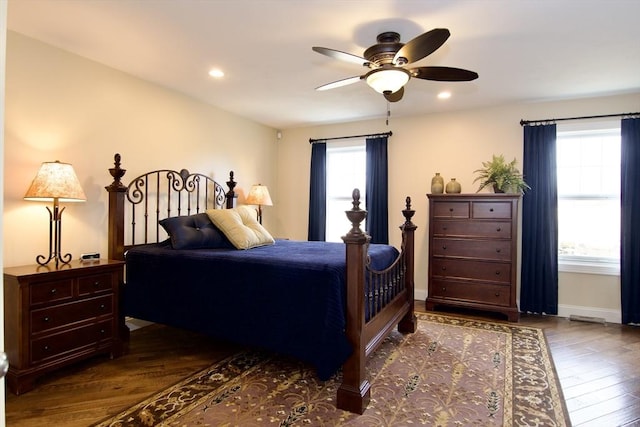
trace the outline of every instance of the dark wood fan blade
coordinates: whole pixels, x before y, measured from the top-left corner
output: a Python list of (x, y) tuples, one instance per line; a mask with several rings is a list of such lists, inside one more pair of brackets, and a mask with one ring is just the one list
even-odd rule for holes
[(404, 87), (401, 87), (400, 89), (395, 92), (391, 93), (386, 92), (383, 94), (386, 100), (390, 102), (396, 102), (400, 101), (403, 97), (404, 93)]
[[(401, 65), (415, 62), (429, 55), (442, 46), (449, 37), (450, 33), (448, 29), (437, 28), (427, 32), (407, 42), (396, 54), (392, 63)], [(405, 58), (407, 62), (403, 61), (399, 64), (399, 58)]]
[(348, 53), (329, 48), (319, 47), (313, 46), (312, 50), (319, 53), (330, 57), (336, 59), (361, 65), (365, 65), (369, 62), (364, 58)]
[(421, 79), (439, 81), (449, 81), (453, 82), (458, 81), (470, 81), (478, 78), (478, 74), (475, 72), (463, 69), (449, 67), (429, 66), (419, 67), (409, 70), (412, 76), (413, 77)]
[(359, 81), (364, 77), (362, 76), (353, 76), (355, 77), (351, 77), (332, 82), (318, 87), (315, 90), (322, 91), (344, 86), (355, 83)]

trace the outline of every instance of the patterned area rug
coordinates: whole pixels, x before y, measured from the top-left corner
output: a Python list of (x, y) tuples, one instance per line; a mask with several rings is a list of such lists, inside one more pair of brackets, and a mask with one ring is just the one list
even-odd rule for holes
[(362, 416), (335, 409), (336, 391), (340, 383), (340, 374), (325, 382), (319, 381), (310, 367), (299, 362), (268, 353), (248, 351), (231, 356), (130, 408), (97, 426), (399, 426), (416, 425), (441, 426), (570, 426), (569, 420), (555, 371), (542, 330), (510, 324), (495, 323), (458, 318), (444, 315), (418, 313), (419, 325), (417, 333), (404, 335), (395, 331), (367, 361), (372, 393), (370, 405)]

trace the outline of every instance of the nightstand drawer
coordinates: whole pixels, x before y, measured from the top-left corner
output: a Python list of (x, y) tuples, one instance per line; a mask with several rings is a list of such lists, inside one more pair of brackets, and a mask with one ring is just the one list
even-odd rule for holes
[(113, 337), (112, 324), (111, 320), (95, 324), (88, 325), (75, 329), (69, 330), (65, 332), (37, 339), (32, 340), (31, 345), (31, 363), (37, 363), (42, 362), (48, 359), (57, 358), (68, 352), (74, 352), (78, 351), (84, 347), (97, 347), (98, 343), (102, 341), (109, 340)]
[(30, 303), (32, 306), (46, 303), (57, 303), (72, 299), (73, 295), (73, 279), (64, 279), (62, 280), (42, 282), (31, 285), (30, 290)]
[(84, 296), (113, 290), (113, 285), (111, 275), (107, 274), (102, 274), (98, 275), (95, 275), (78, 278), (79, 288), (79, 296)]
[(35, 334), (51, 330), (60, 327), (64, 327), (86, 320), (107, 315), (112, 315), (113, 311), (113, 295), (109, 295), (61, 305), (31, 311), (31, 333)]

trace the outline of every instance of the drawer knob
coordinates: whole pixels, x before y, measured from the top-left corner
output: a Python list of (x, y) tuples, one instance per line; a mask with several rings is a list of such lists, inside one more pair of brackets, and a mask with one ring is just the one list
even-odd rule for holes
[(495, 273), (498, 277), (501, 273), (499, 270), (495, 272)]
[(444, 244), (442, 247), (443, 250), (446, 250), (447, 248), (446, 244), (445, 246)]
[(51, 348), (47, 345), (45, 345), (43, 349), (44, 349), (44, 351), (48, 352), (50, 349)]
[(105, 305), (103, 304), (101, 304), (99, 308), (102, 310), (106, 309), (105, 308)]
[(498, 232), (502, 231), (501, 230), (501, 227), (499, 227), (495, 230)]
[(497, 291), (495, 294), (496, 297), (499, 297), (500, 295), (499, 291), (498, 293)]
[(500, 247), (499, 249), (498, 247), (496, 250), (497, 253), (500, 253), (501, 251)]
[(56, 288), (52, 288), (50, 291), (51, 294), (54, 295), (57, 293), (57, 289)]
[(43, 319), (44, 322), (49, 322), (50, 320), (51, 319), (47, 316), (46, 315)]
[(94, 283), (94, 287), (98, 287), (100, 286), (100, 282), (99, 281), (95, 281)]
[(492, 212), (495, 210), (492, 208), (490, 208), (489, 211)]
[(442, 291), (446, 291), (446, 287), (442, 287)]
[(446, 271), (446, 267), (444, 266), (442, 266), (441, 269), (442, 271)]
[(449, 208), (449, 211), (452, 212), (455, 210), (453, 208)]
[(103, 329), (101, 329), (100, 332), (101, 335), (104, 335), (106, 331)]

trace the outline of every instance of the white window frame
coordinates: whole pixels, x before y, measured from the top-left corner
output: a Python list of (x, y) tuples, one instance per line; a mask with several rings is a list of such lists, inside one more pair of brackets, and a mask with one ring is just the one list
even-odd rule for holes
[[(365, 198), (366, 192), (366, 141), (363, 139), (349, 140), (327, 143), (327, 183), (326, 206), (326, 241), (342, 242), (341, 237), (347, 234), (351, 226), (344, 212), (352, 208), (352, 192), (355, 187), (359, 188), (360, 192), (360, 208), (365, 210), (366, 202)], [(341, 181), (340, 184), (339, 194), (332, 193), (330, 176), (332, 168), (331, 161), (331, 157), (342, 153), (347, 154), (357, 153), (363, 156), (361, 184), (350, 183)], [(330, 222), (332, 213), (330, 210), (331, 202), (345, 208), (340, 210), (340, 212), (344, 218), (345, 227), (342, 231), (335, 230), (340, 235), (331, 235), (333, 229)], [(350, 171), (354, 171), (352, 163), (350, 164)], [(366, 225), (362, 223), (362, 228)]]
[[(600, 257), (595, 257), (564, 255), (558, 254), (558, 271), (565, 272), (606, 275), (620, 275), (620, 262), (619, 257), (615, 259)], [(558, 141), (562, 136), (574, 134), (578, 132), (604, 132), (617, 129), (618, 134), (620, 129), (620, 122), (607, 121), (585, 123), (558, 125), (557, 132)], [(566, 199), (582, 199), (595, 200), (600, 198), (611, 199), (606, 196), (596, 197), (588, 197), (573, 196)], [(559, 202), (562, 197), (558, 195)], [(620, 196), (618, 195), (618, 201)]]

